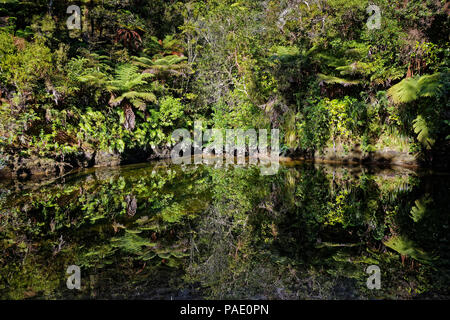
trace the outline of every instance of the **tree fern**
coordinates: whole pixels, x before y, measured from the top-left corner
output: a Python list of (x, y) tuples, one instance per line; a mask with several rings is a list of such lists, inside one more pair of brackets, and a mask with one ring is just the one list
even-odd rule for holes
[(77, 80), (83, 83), (85, 83), (91, 86), (98, 87), (102, 87), (106, 84), (107, 80), (107, 76), (103, 73), (98, 71), (93, 70), (89, 70), (89, 71), (78, 77), (77, 76)]
[(153, 75), (147, 74), (142, 74), (138, 71), (138, 67), (130, 64), (118, 66), (116, 70), (114, 79), (110, 80), (107, 85), (107, 89), (112, 93), (118, 97), (113, 99), (112, 103), (120, 103), (124, 99), (140, 99), (144, 101), (155, 101), (155, 95), (148, 93), (144, 86), (149, 83), (145, 80)]
[(443, 85), (441, 81), (441, 73), (437, 73), (432, 75), (426, 75), (419, 77), (411, 78), (407, 78), (403, 80), (397, 84), (393, 86), (388, 90), (388, 94), (391, 98), (395, 104), (408, 103), (416, 100), (421, 97), (437, 97), (441, 94), (443, 89)]
[(419, 78), (418, 82), (419, 90), (420, 90), (419, 95), (423, 97), (437, 97), (444, 92), (443, 91), (442, 74), (440, 73), (435, 73), (437, 74), (429, 75), (425, 75)]
[(152, 77), (148, 74), (141, 74), (139, 71), (137, 66), (130, 64), (125, 64), (117, 67), (115, 73), (114, 79), (108, 83), (108, 89), (115, 91), (129, 91), (138, 86), (145, 85), (148, 83), (145, 79)]
[(393, 236), (388, 240), (384, 242), (383, 241), (384, 245), (388, 247), (402, 255), (410, 257), (422, 263), (431, 264), (439, 258), (433, 253), (430, 253), (425, 251), (417, 246), (412, 240), (410, 240), (404, 236)]
[[(432, 75), (424, 75), (419, 77), (407, 78), (390, 88), (387, 93), (395, 104), (399, 104), (410, 103), (420, 98), (429, 97), (427, 98), (434, 97), (439, 98), (442, 94), (444, 90), (443, 75), (440, 73), (436, 73)], [(431, 136), (431, 131), (427, 122), (422, 115), (418, 115), (416, 119), (413, 122), (413, 128), (418, 140), (426, 149), (430, 149), (434, 145), (435, 141)]]
[(158, 40), (158, 38), (152, 36), (149, 43), (147, 44), (147, 48), (143, 50), (145, 54), (153, 55), (158, 54), (162, 56), (169, 54), (172, 54), (176, 52), (183, 52), (182, 46), (180, 40), (176, 39), (172, 35), (168, 35), (162, 40)]
[(133, 64), (143, 69), (143, 73), (146, 74), (146, 73), (153, 74), (161, 76), (167, 76), (171, 75), (178, 76), (186, 75), (190, 70), (189, 65), (186, 63), (187, 59), (186, 57), (182, 57), (175, 55), (170, 55), (155, 59), (143, 56), (144, 57), (134, 57)]
[(408, 78), (403, 80), (399, 83), (395, 85), (388, 90), (388, 94), (391, 98), (395, 104), (406, 103), (412, 102), (418, 98), (418, 91), (419, 93), (418, 83), (417, 79), (413, 78)]
[[(331, 54), (317, 53), (314, 57), (330, 69), (334, 69), (331, 74), (318, 74), (320, 80), (328, 84), (339, 84), (345, 87), (361, 84), (364, 80), (363, 77), (370, 75), (375, 69), (373, 65), (369, 63), (362, 62), (362, 60), (367, 54), (368, 48), (363, 45), (364, 44), (351, 43), (349, 48), (342, 51), (337, 57), (335, 53)], [(346, 78), (350, 76), (350, 79)]]
[(111, 92), (110, 106), (119, 106), (123, 108), (126, 120), (124, 124), (125, 128), (129, 130), (133, 130), (135, 126), (135, 116), (131, 105), (143, 111), (146, 109), (146, 103), (151, 102), (155, 103), (157, 99), (155, 95), (148, 86), (146, 79), (151, 78), (151, 74), (141, 74), (137, 66), (130, 64), (125, 64), (117, 67), (114, 79), (110, 80), (107, 85), (107, 89)]

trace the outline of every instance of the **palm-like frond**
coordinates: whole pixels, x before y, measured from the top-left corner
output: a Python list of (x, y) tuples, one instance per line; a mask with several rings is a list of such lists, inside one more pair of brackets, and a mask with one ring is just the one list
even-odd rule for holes
[(366, 63), (358, 61), (356, 61), (348, 65), (337, 67), (336, 70), (340, 72), (341, 75), (353, 75), (351, 76), (358, 75), (368, 75), (372, 72), (374, 71), (373, 65)]
[(420, 115), (413, 121), (413, 124), (414, 132), (418, 135), (417, 138), (420, 143), (428, 149), (431, 149), (435, 142), (435, 140), (430, 137), (430, 131), (427, 124), (426, 120)]
[(344, 86), (348, 86), (357, 85), (361, 82), (357, 80), (350, 80), (333, 76), (326, 75), (322, 74), (318, 74), (319, 79), (324, 82), (328, 84), (340, 84)]
[(388, 90), (388, 94), (391, 98), (395, 104), (406, 103), (412, 102), (418, 98), (418, 91), (419, 93), (418, 83), (417, 79), (413, 78), (408, 78), (403, 80), (397, 84), (393, 86)]
[(152, 102), (156, 102), (156, 97), (153, 93), (149, 92), (144, 92), (131, 91), (129, 92), (123, 93), (121, 97), (128, 99), (141, 99), (145, 101)]
[(443, 88), (443, 84), (441, 81), (441, 76), (440, 72), (432, 75), (425, 75), (419, 78), (418, 83), (418, 84), (420, 91), (420, 96), (427, 97), (435, 97), (442, 93)]
[(388, 90), (388, 94), (391, 98), (395, 104), (408, 103), (416, 100), (421, 97), (433, 97), (437, 96), (441, 93), (443, 89), (443, 85), (441, 81), (441, 73), (437, 73), (432, 75), (424, 75), (420, 77), (411, 78), (407, 78), (403, 80), (397, 84), (393, 86)]
[(394, 236), (388, 240), (384, 242), (383, 241), (384, 245), (388, 247), (402, 255), (411, 257), (412, 258), (423, 263), (431, 264), (439, 258), (433, 253), (429, 253), (418, 247), (415, 243), (404, 236)]
[(146, 108), (146, 103), (151, 102), (156, 103), (157, 99), (154, 93), (151, 92), (146, 80), (154, 75), (148, 74), (144, 74), (140, 72), (138, 66), (130, 64), (125, 64), (117, 67), (114, 78), (107, 83), (107, 88), (111, 93), (111, 97), (109, 104), (114, 107), (120, 106), (123, 108), (125, 117), (124, 126), (127, 130), (133, 130), (135, 127), (135, 115), (132, 108), (133, 107), (137, 108), (143, 112)]
[(147, 83), (146, 79), (151, 77), (152, 75), (148, 74), (144, 74), (140, 73), (138, 67), (134, 65), (128, 64), (124, 64), (126, 65), (121, 65), (116, 69), (115, 76), (113, 80), (109, 81), (107, 88), (108, 90), (116, 92), (132, 91), (135, 88), (139, 86), (146, 85)]
[(183, 56), (182, 57), (175, 55), (170, 55), (155, 59), (151, 59), (148, 57), (134, 57), (133, 64), (145, 70), (142, 72), (145, 74), (169, 74), (177, 76), (184, 75), (189, 72), (190, 69), (188, 64), (186, 62), (187, 58)]
[(93, 71), (95, 72), (87, 73), (78, 77), (77, 76), (77, 80), (83, 83), (85, 83), (89, 85), (98, 87), (102, 87), (106, 84), (107, 80), (107, 78), (105, 74), (101, 72), (97, 72)]
[(411, 217), (416, 223), (420, 221), (425, 215), (427, 210), (427, 205), (432, 201), (429, 195), (429, 193), (422, 198), (415, 201), (415, 205), (411, 210)]
[(111, 101), (110, 99), (110, 104), (114, 106), (120, 105), (124, 100), (128, 100), (132, 105), (142, 110), (145, 106), (145, 102), (151, 102), (155, 103), (157, 102), (157, 98), (156, 97), (153, 93), (149, 92), (128, 91), (117, 97), (112, 97)]
[(149, 92), (145, 92), (129, 91), (114, 99), (112, 99), (111, 103), (116, 105), (121, 103), (126, 99), (135, 107), (141, 110), (145, 110), (146, 103), (144, 102), (151, 102), (156, 103), (157, 99), (155, 95), (154, 94)]
[(151, 58), (144, 56), (140, 57), (133, 57), (133, 64), (137, 66), (142, 68), (146, 68), (149, 66), (153, 65), (153, 61)]
[(162, 55), (174, 53), (172, 52), (182, 52), (183, 50), (180, 40), (174, 38), (174, 36), (168, 35), (162, 40), (157, 40), (159, 39), (153, 36), (150, 38), (150, 42), (147, 47), (148, 48), (144, 49), (144, 53), (152, 55), (157, 53)]

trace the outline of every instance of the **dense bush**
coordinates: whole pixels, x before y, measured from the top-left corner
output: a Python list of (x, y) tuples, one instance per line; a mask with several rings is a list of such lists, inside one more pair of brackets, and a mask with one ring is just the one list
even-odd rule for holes
[(448, 16), (442, 0), (377, 1), (382, 13), (381, 28), (372, 30), (367, 27), (369, 1), (318, 0), (307, 2), (273, 1), (126, 1), (109, 0), (100, 2), (91, 1), (81, 6), (82, 16), (81, 30), (68, 30), (66, 25), (68, 1), (7, 2), (0, 8), (0, 148), (3, 163), (19, 154), (25, 157), (35, 155), (61, 159), (66, 155), (88, 150), (106, 150), (122, 153), (129, 149), (146, 150), (171, 144), (171, 131), (180, 127), (190, 127), (194, 119), (201, 119), (216, 127), (263, 128), (276, 127), (281, 129), (282, 151), (311, 153), (340, 144), (347, 148), (358, 144), (366, 154), (383, 148), (416, 153), (430, 163), (435, 154), (449, 155), (450, 119), (447, 95), (449, 82), (448, 69)]

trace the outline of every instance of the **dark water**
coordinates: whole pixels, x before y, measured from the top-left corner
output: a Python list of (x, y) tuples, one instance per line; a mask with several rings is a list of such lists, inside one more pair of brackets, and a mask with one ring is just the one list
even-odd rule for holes
[[(333, 166), (291, 163), (283, 165), (276, 176), (261, 176), (258, 167), (215, 168), (208, 166), (175, 166), (163, 162), (126, 167), (92, 170), (52, 181), (40, 182), (1, 181), (0, 189), (0, 299), (323, 299), (411, 299), (448, 298), (450, 280), (449, 225), (450, 203), (450, 176), (443, 174), (425, 174), (403, 169), (388, 169)], [(66, 269), (70, 264), (81, 267), (81, 290), (68, 290)], [(366, 283), (368, 276), (366, 270), (369, 265), (378, 265), (381, 271), (381, 290), (369, 290)]]

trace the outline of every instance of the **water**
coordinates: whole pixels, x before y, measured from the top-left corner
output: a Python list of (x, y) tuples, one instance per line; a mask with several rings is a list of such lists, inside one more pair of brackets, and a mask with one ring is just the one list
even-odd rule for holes
[[(0, 187), (0, 299), (330, 299), (421, 299), (449, 297), (450, 271), (449, 237), (450, 183), (449, 175), (416, 172), (403, 168), (390, 169), (316, 165), (304, 163), (284, 163), (276, 176), (261, 176), (258, 167), (214, 168), (210, 166), (176, 166), (162, 162), (114, 168), (92, 169), (51, 181), (1, 181)], [(68, 290), (66, 270), (71, 264), (81, 267), (81, 290)], [(381, 290), (368, 290), (366, 268), (375, 264), (381, 269)]]

